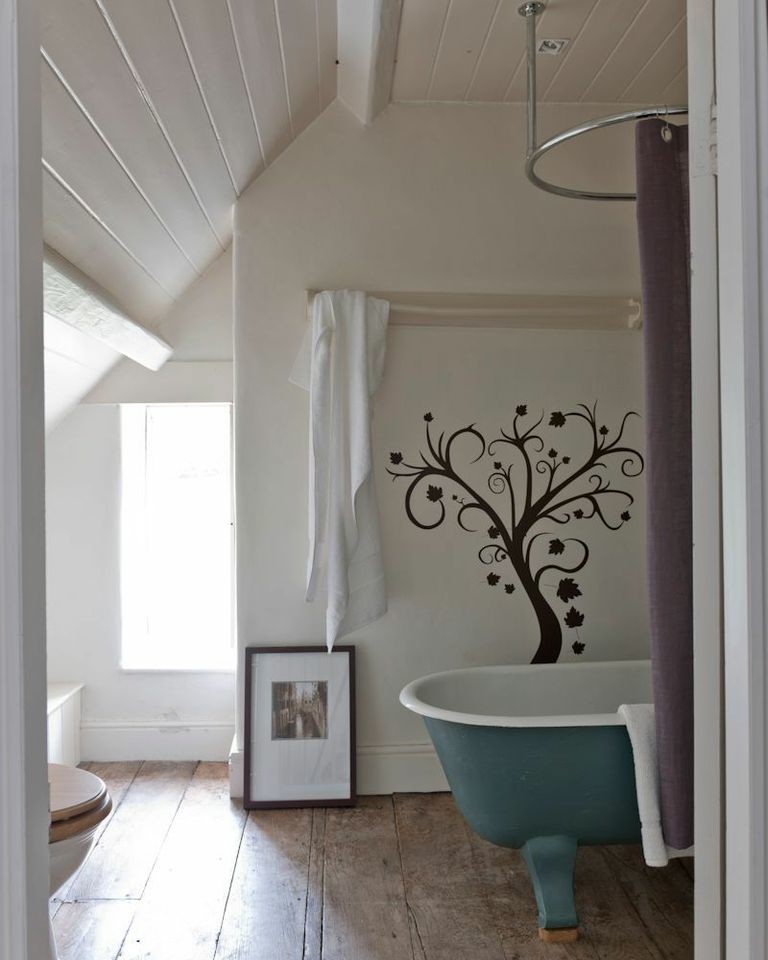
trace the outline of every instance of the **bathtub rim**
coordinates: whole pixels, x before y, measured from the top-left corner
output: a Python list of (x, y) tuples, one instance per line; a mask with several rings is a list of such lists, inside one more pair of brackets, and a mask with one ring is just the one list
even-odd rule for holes
[(537, 715), (493, 715), (473, 714), (437, 707), (420, 699), (417, 692), (420, 685), (429, 681), (448, 676), (474, 675), (501, 672), (513, 674), (554, 669), (568, 673), (589, 670), (599, 672), (620, 666), (627, 667), (645, 667), (650, 671), (650, 659), (632, 659), (634, 660), (590, 661), (580, 663), (508, 665), (504, 664), (453, 669), (425, 675), (410, 682), (401, 691), (399, 697), (400, 703), (409, 710), (421, 716), (453, 723), (480, 726), (511, 728), (547, 728), (603, 726), (625, 726), (624, 722), (617, 712), (588, 714)]

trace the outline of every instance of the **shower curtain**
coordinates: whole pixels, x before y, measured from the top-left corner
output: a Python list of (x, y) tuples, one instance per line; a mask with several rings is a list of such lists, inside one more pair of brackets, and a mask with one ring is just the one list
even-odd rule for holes
[(639, 122), (636, 129), (637, 217), (640, 249), (645, 356), (648, 544), (648, 570), (653, 678), (657, 738), (662, 826), (666, 844), (680, 850), (693, 844), (693, 690), (691, 400), (688, 163), (687, 127), (672, 127), (659, 118)]

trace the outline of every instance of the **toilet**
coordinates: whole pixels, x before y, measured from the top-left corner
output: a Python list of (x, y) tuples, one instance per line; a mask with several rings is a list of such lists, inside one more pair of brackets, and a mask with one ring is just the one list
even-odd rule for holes
[(112, 805), (105, 783), (96, 775), (80, 768), (56, 764), (48, 764), (51, 821), (49, 831), (50, 875), (50, 892), (51, 896), (76, 872), (89, 852), (98, 826), (110, 813)]
[[(105, 783), (97, 776), (85, 770), (70, 766), (51, 763), (47, 765), (50, 793), (50, 816), (49, 839), (50, 871), (49, 895), (51, 896), (76, 873), (90, 851), (97, 829), (111, 811), (112, 803)], [(57, 956), (54, 948), (53, 957)]]

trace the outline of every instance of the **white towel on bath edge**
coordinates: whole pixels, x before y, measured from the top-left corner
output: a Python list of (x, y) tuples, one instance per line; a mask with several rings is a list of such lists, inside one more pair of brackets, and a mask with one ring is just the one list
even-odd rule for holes
[(359, 291), (322, 291), (314, 297), (312, 323), (296, 359), (290, 380), (310, 392), (309, 510), (309, 550), (306, 599), (313, 602), (323, 585), (327, 588), (326, 639), (329, 653), (337, 637), (351, 632), (385, 614), (387, 604), (372, 464), (371, 439), (372, 396), (381, 382), (384, 366), (389, 304)]
[(636, 787), (644, 857), (647, 865), (653, 867), (666, 867), (670, 858), (693, 855), (693, 847), (681, 851), (667, 846), (663, 836), (660, 811), (660, 797), (655, 728), (655, 710), (652, 704), (620, 705), (618, 712), (626, 726), (633, 751)]

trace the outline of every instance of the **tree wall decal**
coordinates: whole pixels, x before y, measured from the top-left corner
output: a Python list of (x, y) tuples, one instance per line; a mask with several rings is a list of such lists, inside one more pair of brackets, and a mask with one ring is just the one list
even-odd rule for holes
[[(539, 643), (531, 663), (553, 663), (559, 659), (563, 641), (563, 625), (577, 634), (571, 648), (578, 655), (585, 649), (578, 630), (584, 623), (584, 614), (574, 604), (583, 593), (574, 576), (589, 562), (590, 552), (587, 543), (579, 537), (561, 537), (545, 527), (595, 519), (614, 532), (631, 519), (632, 493), (613, 487), (607, 471), (616, 464), (622, 477), (633, 478), (643, 473), (644, 461), (640, 452), (622, 442), (627, 422), (636, 412), (627, 412), (614, 434), (597, 421), (597, 403), (590, 407), (581, 403), (571, 412), (553, 411), (546, 425), (556, 431), (565, 428), (569, 421), (587, 423), (589, 449), (579, 464), (572, 464), (570, 455), (561, 456), (538, 431), (545, 418), (544, 412), (533, 423), (526, 404), (517, 405), (510, 434), (502, 430), (489, 444), (474, 423), (436, 439), (432, 431), (433, 413), (425, 414), (426, 450), (419, 453), (420, 463), (410, 464), (399, 451), (389, 453), (391, 478), (408, 480), (404, 506), (409, 520), (422, 530), (432, 530), (442, 525), (447, 515), (443, 483), (453, 486), (452, 500), (457, 504), (456, 521), (468, 533), (485, 532), (488, 541), (477, 552), (483, 565), (495, 567), (486, 576), (487, 584), (495, 589), (503, 581), (506, 594), (514, 594), (519, 585), (530, 600), (539, 625)], [(468, 478), (467, 468), (487, 454), (494, 464), (487, 481), (489, 496)], [(462, 468), (456, 465), (458, 449), (468, 450), (467, 441), (480, 452)], [(413, 497), (423, 494), (432, 512), (425, 520), (418, 517)], [(564, 604), (562, 618), (541, 588), (555, 589), (554, 597)], [(470, 527), (467, 521), (473, 515), (483, 518)], [(563, 575), (556, 584), (548, 582), (558, 574)]]

